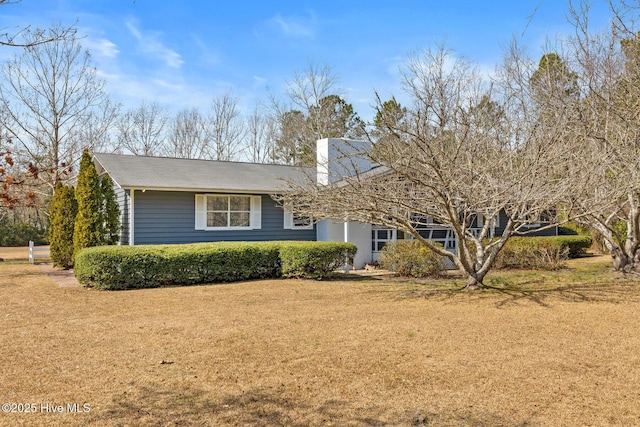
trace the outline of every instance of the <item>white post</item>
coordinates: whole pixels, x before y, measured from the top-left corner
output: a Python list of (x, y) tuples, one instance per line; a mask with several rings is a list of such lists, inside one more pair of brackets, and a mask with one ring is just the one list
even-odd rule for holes
[[(349, 242), (349, 222), (345, 220), (344, 225), (344, 242)], [(350, 266), (348, 262), (350, 260), (345, 260), (345, 264), (344, 269), (345, 274), (349, 274), (350, 268)]]
[(29, 261), (32, 265), (33, 264), (35, 263), (34, 254), (34, 243), (33, 241), (29, 241)]

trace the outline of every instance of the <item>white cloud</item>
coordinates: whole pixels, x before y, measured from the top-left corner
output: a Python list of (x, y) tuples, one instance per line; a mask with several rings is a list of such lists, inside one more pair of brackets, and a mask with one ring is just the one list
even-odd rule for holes
[(254, 87), (260, 87), (266, 85), (267, 81), (267, 79), (266, 78), (254, 75), (252, 78), (253, 78), (254, 83)]
[(106, 58), (112, 59), (117, 57), (120, 52), (115, 43), (103, 38), (95, 39), (90, 38), (86, 38), (81, 41), (82, 45), (90, 51), (92, 55), (100, 56)]
[(199, 58), (200, 62), (210, 68), (215, 68), (219, 66), (222, 61), (219, 55), (218, 55), (212, 50), (208, 44), (204, 42), (201, 38), (195, 35), (192, 35), (195, 45), (199, 48), (200, 52), (200, 56)]
[(315, 27), (313, 14), (308, 18), (284, 17), (279, 14), (276, 15), (267, 22), (271, 25), (269, 26), (274, 26), (280, 30), (285, 36), (295, 38), (313, 38), (315, 35)]
[(138, 41), (140, 50), (148, 56), (161, 61), (165, 63), (165, 65), (171, 68), (180, 68), (184, 63), (184, 62), (180, 54), (166, 46), (159, 40), (161, 33), (157, 32), (143, 32), (139, 29), (131, 22), (127, 22), (126, 25), (130, 32)]

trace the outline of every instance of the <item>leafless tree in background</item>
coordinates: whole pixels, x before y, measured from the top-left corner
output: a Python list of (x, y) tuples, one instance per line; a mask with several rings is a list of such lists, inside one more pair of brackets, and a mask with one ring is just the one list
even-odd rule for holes
[(246, 120), (246, 144), (247, 156), (250, 161), (256, 163), (269, 163), (273, 162), (275, 146), (276, 130), (277, 125), (275, 121), (272, 117), (262, 114), (256, 107)]
[(205, 118), (196, 108), (180, 110), (172, 119), (169, 125), (169, 130), (167, 146), (165, 154), (172, 157), (183, 158), (200, 159), (207, 158), (209, 154), (211, 141), (207, 123)]
[(4, 113), (0, 118), (1, 122), (13, 144), (17, 160), (32, 164), (39, 172), (39, 178), (47, 183), (51, 193), (56, 183), (67, 176), (70, 168), (79, 157), (81, 152), (87, 145), (87, 141), (80, 141), (79, 135), (86, 130), (87, 123), (109, 100), (102, 81), (97, 75), (88, 52), (84, 50), (75, 37), (58, 38), (66, 30), (58, 26), (46, 31), (47, 36), (55, 40), (49, 43), (35, 43), (43, 33), (38, 31), (25, 30), (24, 37), (27, 43), (34, 42), (19, 55), (6, 62), (1, 70), (3, 81), (0, 87), (0, 102)]
[(237, 160), (243, 146), (245, 131), (244, 123), (242, 118), (238, 109), (238, 99), (232, 96), (231, 92), (227, 92), (222, 95), (214, 98), (211, 104), (210, 114), (208, 118), (209, 136), (211, 143), (209, 157), (214, 160), (221, 160), (226, 161)]
[(91, 111), (78, 131), (74, 136), (77, 146), (88, 147), (93, 152), (109, 152), (119, 150), (119, 142), (117, 139), (117, 126), (120, 116), (121, 104), (114, 104), (109, 98), (105, 98), (103, 102)]
[(161, 154), (165, 150), (167, 128), (167, 124), (169, 120), (169, 116), (165, 109), (157, 102), (151, 102), (143, 101), (138, 107), (128, 110), (120, 119), (117, 125), (118, 139), (123, 149), (135, 155), (139, 155), (152, 156)]

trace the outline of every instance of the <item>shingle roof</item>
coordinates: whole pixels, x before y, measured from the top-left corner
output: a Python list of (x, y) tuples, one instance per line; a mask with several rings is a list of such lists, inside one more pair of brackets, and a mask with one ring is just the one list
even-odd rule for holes
[(286, 189), (288, 181), (301, 181), (305, 179), (305, 171), (298, 167), (282, 165), (169, 158), (100, 153), (96, 153), (93, 158), (99, 173), (106, 171), (115, 183), (122, 188), (169, 190), (228, 191), (264, 193), (274, 193)]

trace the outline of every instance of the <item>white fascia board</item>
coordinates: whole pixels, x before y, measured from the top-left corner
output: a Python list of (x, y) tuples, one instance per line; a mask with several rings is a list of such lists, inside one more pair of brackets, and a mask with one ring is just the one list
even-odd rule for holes
[(235, 194), (263, 194), (267, 195), (281, 193), (278, 191), (252, 190), (222, 189), (216, 188), (189, 188), (155, 187), (131, 186), (123, 186), (119, 188), (140, 191), (164, 191), (187, 192), (192, 192), (204, 194), (216, 193)]

